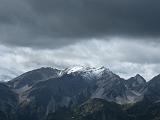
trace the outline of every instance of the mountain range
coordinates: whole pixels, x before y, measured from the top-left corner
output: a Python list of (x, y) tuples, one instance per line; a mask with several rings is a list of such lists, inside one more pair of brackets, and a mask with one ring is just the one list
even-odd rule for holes
[(105, 67), (96, 68), (77, 66), (76, 67), (72, 67), (62, 70), (50, 68), (50, 67), (33, 70), (25, 73), (7, 82), (0, 83), (0, 120), (160, 120), (160, 75), (155, 76), (154, 78), (147, 82), (141, 75), (137, 74), (137, 75), (126, 80), (117, 75)]

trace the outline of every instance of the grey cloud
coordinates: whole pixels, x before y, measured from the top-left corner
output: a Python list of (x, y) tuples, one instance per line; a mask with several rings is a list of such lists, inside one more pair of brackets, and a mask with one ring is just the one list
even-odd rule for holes
[[(156, 47), (150, 42), (141, 41), (140, 43), (132, 40), (133, 41), (122, 40), (118, 42), (115, 38), (109, 41), (94, 39), (95, 40), (83, 41), (57, 49), (35, 49), (27, 47), (9, 47), (0, 45), (0, 59), (1, 57), (0, 66), (0, 76), (6, 76), (12, 77), (22, 73), (36, 68), (49, 66), (52, 67), (63, 68), (70, 67), (76, 65), (99, 67), (104, 66), (110, 69), (121, 76), (127, 78), (135, 75), (138, 73), (144, 76), (148, 81), (154, 76), (160, 73), (160, 58), (159, 53), (154, 51), (160, 51), (160, 47)], [(137, 53), (134, 53), (136, 48)], [(152, 53), (149, 55), (146, 53)], [(5, 67), (4, 65), (5, 62)]]
[(149, 0), (86, 0), (25, 0), (16, 0), (12, 1), (8, 0), (0, 0), (0, 35), (2, 36), (0, 40), (1, 43), (6, 44), (22, 46), (45, 47), (53, 47), (53, 48), (76, 42), (80, 40), (92, 38), (100, 38), (108, 36), (117, 36), (138, 37), (146, 38), (147, 37), (154, 38), (159, 37), (160, 31), (160, 15), (159, 13), (160, 9), (159, 5), (160, 1), (156, 0), (153, 1)]

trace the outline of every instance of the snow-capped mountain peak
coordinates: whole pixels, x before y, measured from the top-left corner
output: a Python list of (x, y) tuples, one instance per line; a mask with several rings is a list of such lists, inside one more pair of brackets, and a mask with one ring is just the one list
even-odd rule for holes
[(99, 73), (103, 71), (104, 71), (104, 70), (109, 72), (110, 70), (104, 67), (97, 67), (99, 68), (91, 67), (77, 66), (72, 67), (68, 68), (65, 70), (67, 73), (68, 74), (76, 72), (90, 72)]
[(77, 73), (81, 73), (83, 76), (88, 77), (95, 77), (96, 76), (97, 77), (102, 76), (102, 75), (104, 72), (110, 74), (108, 73), (112, 73), (110, 70), (104, 67), (100, 67), (94, 68), (96, 67), (91, 67), (77, 66), (73, 66), (75, 67), (71, 67), (64, 70), (64, 73), (68, 74)]

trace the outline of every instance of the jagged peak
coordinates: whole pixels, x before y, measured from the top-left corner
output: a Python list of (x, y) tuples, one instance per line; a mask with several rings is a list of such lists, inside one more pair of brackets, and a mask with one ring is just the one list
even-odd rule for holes
[(137, 81), (142, 82), (146, 82), (146, 80), (139, 74), (138, 73), (135, 77)]
[(155, 81), (160, 81), (160, 74), (158, 74), (158, 75), (152, 78), (149, 82), (150, 83), (154, 82)]
[(140, 74), (136, 74), (135, 77), (138, 78), (143, 78)]
[(135, 76), (128, 79), (128, 81), (136, 82), (140, 84), (146, 83), (146, 81), (140, 74), (136, 74)]

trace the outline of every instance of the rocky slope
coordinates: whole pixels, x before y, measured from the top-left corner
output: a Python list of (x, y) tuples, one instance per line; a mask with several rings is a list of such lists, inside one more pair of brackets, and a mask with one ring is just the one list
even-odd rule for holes
[(16, 108), (18, 104), (18, 95), (6, 85), (1, 83), (0, 84), (0, 118), (3, 120), (3, 119), (6, 120), (4, 119), (10, 120), (14, 119), (15, 115)]

